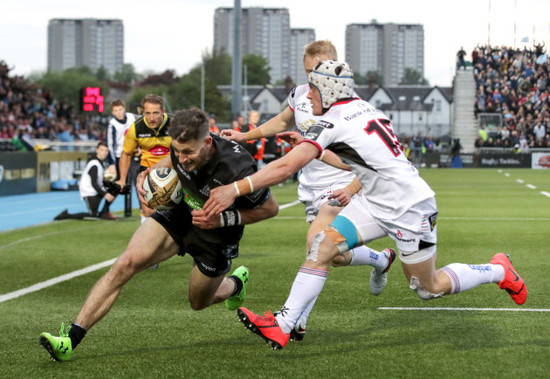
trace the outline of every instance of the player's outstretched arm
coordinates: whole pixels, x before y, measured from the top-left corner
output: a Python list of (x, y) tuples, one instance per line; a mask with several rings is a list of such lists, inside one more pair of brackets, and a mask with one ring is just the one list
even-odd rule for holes
[(230, 206), (234, 201), (236, 197), (247, 195), (251, 193), (256, 189), (265, 188), (279, 183), (283, 183), (318, 155), (318, 150), (316, 146), (310, 143), (304, 143), (299, 145), (281, 158), (270, 163), (256, 173), (245, 178), (227, 185), (217, 187), (211, 190), (210, 196), (203, 208), (209, 217), (214, 214), (219, 214)]
[(230, 129), (221, 130), (220, 135), (230, 140), (233, 140), (237, 142), (243, 142), (260, 138), (273, 136), (280, 132), (288, 130), (295, 125), (294, 118), (294, 113), (288, 106), (282, 112), (256, 128), (243, 133)]
[(231, 129), (225, 129), (220, 131), (220, 136), (225, 138), (229, 140), (232, 140), (236, 142), (242, 142), (246, 141), (246, 138), (244, 137), (246, 133), (239, 132), (235, 130)]

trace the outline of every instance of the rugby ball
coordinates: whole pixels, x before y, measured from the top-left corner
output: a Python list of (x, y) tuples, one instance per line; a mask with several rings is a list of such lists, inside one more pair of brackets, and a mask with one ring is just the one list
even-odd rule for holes
[(150, 207), (159, 210), (169, 209), (180, 203), (183, 197), (181, 182), (180, 182), (176, 172), (174, 169), (166, 168), (158, 168), (152, 170), (145, 179), (143, 183), (143, 188), (145, 192), (145, 199)]

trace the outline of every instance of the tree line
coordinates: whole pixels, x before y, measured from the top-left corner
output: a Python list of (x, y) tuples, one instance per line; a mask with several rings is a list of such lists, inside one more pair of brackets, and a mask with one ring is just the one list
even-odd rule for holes
[[(78, 94), (83, 86), (101, 87), (103, 94), (109, 94), (112, 88), (127, 93), (126, 104), (139, 104), (144, 96), (149, 93), (154, 93), (162, 96), (167, 100), (168, 111), (187, 108), (191, 106), (201, 106), (201, 92), (202, 72), (204, 67), (204, 103), (205, 111), (216, 114), (218, 122), (231, 122), (231, 100), (224, 97), (218, 89), (218, 85), (230, 85), (232, 77), (232, 57), (223, 51), (219, 53), (211, 52), (203, 53), (201, 62), (196, 65), (186, 74), (178, 76), (175, 70), (168, 69), (161, 73), (139, 74), (131, 63), (124, 64), (119, 72), (112, 75), (102, 66), (95, 73), (87, 66), (67, 69), (62, 72), (49, 72), (31, 75), (30, 80), (53, 94), (56, 100), (70, 104), (74, 109), (78, 109), (79, 98)], [(261, 56), (251, 54), (243, 57), (243, 66), (247, 66), (247, 85), (264, 85), (271, 82), (269, 65), (266, 59)], [(369, 71), (363, 75), (355, 73), (356, 84), (368, 84), (383, 85), (383, 77), (376, 72)], [(406, 69), (402, 84), (429, 84), (416, 70)]]

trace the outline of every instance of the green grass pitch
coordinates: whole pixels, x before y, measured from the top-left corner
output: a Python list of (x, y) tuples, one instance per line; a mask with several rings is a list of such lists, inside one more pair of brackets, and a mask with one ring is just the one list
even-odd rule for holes
[[(38, 345), (38, 335), (44, 331), (57, 334), (61, 322), (70, 323), (76, 315), (90, 288), (107, 269), (103, 269), (0, 303), (0, 377), (29, 378), (56, 377), (79, 378), (157, 377), (200, 378), (365, 378), (369, 377), (466, 378), (547, 378), (550, 371), (550, 286), (549, 282), (550, 196), (550, 171), (513, 169), (422, 169), (421, 174), (435, 191), (439, 209), (438, 230), (438, 268), (453, 262), (487, 263), (496, 252), (509, 253), (516, 268), (526, 282), (529, 297), (523, 307), (518, 306), (495, 284), (484, 285), (464, 293), (427, 302), (421, 300), (409, 289), (399, 263), (391, 268), (387, 289), (378, 297), (371, 296), (368, 289), (369, 267), (333, 268), (309, 320), (306, 338), (301, 342), (289, 342), (282, 351), (271, 351), (258, 336), (245, 331), (236, 314), (219, 304), (198, 312), (190, 309), (187, 299), (187, 283), (191, 266), (190, 257), (175, 257), (161, 264), (157, 271), (147, 270), (139, 274), (125, 287), (110, 313), (90, 331), (67, 363), (52, 362), (45, 350)], [(64, 221), (0, 233), (0, 296), (113, 258), (121, 253), (139, 222), (138, 217), (111, 222)], [(245, 306), (258, 313), (267, 309), (278, 310), (286, 298), (293, 280), (305, 256), (305, 236), (307, 228), (301, 204), (281, 210), (278, 218), (247, 226), (235, 266), (245, 264), (252, 270)], [(296, 201), (296, 184), (272, 188), (280, 204)], [(395, 246), (392, 240), (385, 238), (369, 244), (376, 249)]]

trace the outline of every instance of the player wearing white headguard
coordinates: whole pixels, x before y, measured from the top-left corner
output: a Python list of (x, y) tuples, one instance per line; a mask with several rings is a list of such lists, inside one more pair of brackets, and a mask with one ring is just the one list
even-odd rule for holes
[[(332, 222), (342, 207), (334, 204), (346, 205), (350, 202), (358, 201), (356, 194), (361, 188), (353, 173), (335, 168), (318, 160), (313, 160), (302, 169), (299, 176), (298, 199), (305, 205), (306, 221), (310, 223), (307, 239), (307, 245), (308, 249), (314, 237), (328, 225)], [(234, 130), (228, 129), (222, 131), (220, 135), (241, 143), (250, 140), (270, 136), (296, 128), (297, 132), (303, 136), (307, 130), (319, 120), (321, 116), (313, 115), (311, 104), (307, 96), (310, 86), (306, 83), (293, 89), (288, 98), (288, 106), (278, 115), (255, 129), (245, 133), (240, 133)], [(369, 288), (372, 294), (379, 295), (387, 284), (387, 273), (396, 256), (392, 248), (379, 252), (362, 245), (334, 258), (332, 265), (337, 266), (353, 265), (351, 266), (366, 265), (373, 266), (371, 273)], [(334, 45), (329, 41), (324, 40), (313, 42), (305, 46), (304, 59), (304, 67), (307, 75), (311, 72), (317, 63), (324, 60), (337, 59), (337, 53)], [(291, 338), (298, 340), (303, 339), (308, 315), (315, 302), (315, 298), (304, 312), (292, 333)], [(287, 133), (286, 138), (291, 138)]]
[(307, 131), (302, 142), (284, 157), (271, 163), (253, 175), (212, 191), (204, 209), (209, 215), (221, 212), (238, 196), (246, 195), (255, 189), (267, 187), (283, 181), (306, 164), (329, 149), (337, 153), (341, 161), (325, 156), (332, 164), (352, 170), (360, 179), (363, 189), (360, 199), (363, 204), (351, 203), (342, 210), (331, 225), (316, 235), (303, 265), (298, 273), (286, 302), (278, 315), (259, 316), (244, 308), (239, 308), (238, 314), (245, 327), (260, 335), (276, 350), (286, 346), (291, 330), (310, 301), (318, 296), (324, 285), (332, 259), (350, 248), (387, 235), (395, 241), (409, 286), (422, 300), (429, 300), (465, 291), (485, 283), (496, 283), (512, 297), (513, 301), (520, 305), (526, 301), (527, 292), (524, 282), (514, 269), (506, 254), (496, 253), (489, 263), (472, 265), (454, 262), (436, 271), (436, 225), (437, 209), (434, 193), (415, 168), (405, 157), (388, 118), (365, 101), (353, 97), (353, 73), (345, 62), (323, 61), (308, 76), (310, 87), (308, 97), (312, 103), (313, 115), (322, 115), (320, 120)]

